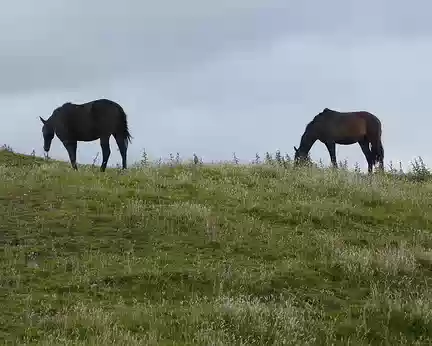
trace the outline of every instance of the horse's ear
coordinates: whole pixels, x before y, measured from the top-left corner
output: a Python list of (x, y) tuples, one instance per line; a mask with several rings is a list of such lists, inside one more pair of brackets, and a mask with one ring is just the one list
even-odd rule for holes
[(46, 124), (46, 120), (44, 120), (41, 116), (40, 118), (41, 122), (45, 125)]

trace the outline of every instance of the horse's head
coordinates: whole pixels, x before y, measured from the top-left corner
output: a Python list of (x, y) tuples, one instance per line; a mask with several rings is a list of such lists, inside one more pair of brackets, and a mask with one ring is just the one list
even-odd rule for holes
[(50, 148), (52, 140), (54, 137), (54, 127), (50, 124), (49, 120), (50, 119), (46, 120), (41, 117), (40, 118), (40, 119), (43, 124), (42, 131), (44, 142), (44, 151), (47, 156), (50, 149)]
[(306, 153), (302, 152), (299, 148), (298, 150), (294, 145), (294, 163), (297, 165), (307, 157)]
[(302, 150), (300, 146), (300, 148), (296, 148), (294, 145), (294, 152), (295, 150), (294, 159), (294, 165), (296, 166), (303, 165), (307, 164), (306, 165), (311, 163), (311, 159), (309, 153)]

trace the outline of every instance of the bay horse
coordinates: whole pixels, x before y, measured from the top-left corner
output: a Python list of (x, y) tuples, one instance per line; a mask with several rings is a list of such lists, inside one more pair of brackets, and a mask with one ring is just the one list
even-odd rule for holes
[(99, 139), (102, 151), (102, 163), (100, 169), (103, 173), (106, 168), (111, 151), (109, 141), (111, 134), (115, 139), (117, 144), (122, 158), (122, 168), (126, 169), (127, 165), (126, 161), (128, 142), (131, 142), (131, 135), (128, 128), (127, 117), (122, 107), (116, 102), (106, 99), (99, 99), (81, 104), (76, 104), (68, 102), (55, 109), (50, 117), (46, 120), (40, 117), (43, 124), (42, 131), (44, 142), (44, 150), (46, 155), (48, 155), (54, 135), (58, 137), (66, 149), (73, 169), (77, 171), (76, 157), (77, 141), (83, 141), (87, 142)]
[(368, 173), (372, 173), (373, 166), (378, 162), (381, 170), (383, 170), (384, 150), (381, 139), (382, 131), (381, 121), (373, 114), (366, 111), (341, 112), (324, 107), (324, 110), (314, 117), (312, 121), (308, 123), (301, 139), (298, 150), (294, 145), (296, 165), (301, 160), (305, 160), (313, 144), (318, 140), (325, 144), (328, 150), (333, 167), (337, 169), (336, 154), (336, 144), (345, 145), (350, 145), (356, 143), (360, 145), (368, 164)]

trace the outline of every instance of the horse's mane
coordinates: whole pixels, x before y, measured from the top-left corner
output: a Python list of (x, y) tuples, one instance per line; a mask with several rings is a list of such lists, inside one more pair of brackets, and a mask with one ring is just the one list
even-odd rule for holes
[(315, 121), (317, 121), (318, 120), (320, 115), (327, 113), (332, 113), (337, 111), (334, 110), (326, 107), (318, 114), (306, 125), (305, 129), (305, 133), (309, 130), (310, 130), (313, 125), (314, 125)]
[(311, 130), (314, 125), (316, 118), (315, 116), (306, 126), (303, 134), (301, 137), (301, 141), (302, 140), (308, 135), (310, 130)]
[(315, 121), (317, 121), (320, 115), (327, 113), (333, 112), (335, 111), (331, 109), (326, 107), (318, 114), (306, 125), (305, 129), (305, 133), (309, 130), (310, 130), (313, 125), (314, 125)]

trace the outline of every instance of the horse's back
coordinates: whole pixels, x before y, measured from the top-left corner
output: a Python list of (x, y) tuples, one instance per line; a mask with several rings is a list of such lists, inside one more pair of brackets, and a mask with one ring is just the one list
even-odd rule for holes
[(332, 111), (327, 113), (323, 113), (320, 115), (324, 115), (327, 120), (336, 122), (353, 123), (367, 123), (368, 125), (372, 124), (376, 124), (377, 126), (381, 126), (381, 122), (376, 115), (372, 113), (367, 111), (362, 110), (360, 111), (342, 112), (336, 111)]
[(351, 144), (367, 136), (369, 126), (368, 123), (368, 118), (370, 118), (370, 113), (363, 111), (343, 112), (328, 110), (326, 110), (315, 117), (313, 123), (316, 132), (320, 138), (327, 140), (330, 138), (341, 144)]
[(89, 103), (100, 106), (108, 107), (112, 107), (116, 108), (121, 107), (118, 103), (112, 100), (104, 98), (100, 98), (89, 102)]
[(89, 111), (94, 109), (101, 110), (122, 110), (122, 107), (116, 102), (109, 99), (103, 98), (99, 98), (101, 99), (97, 99), (83, 103), (74, 103), (68, 102), (64, 104), (63, 104), (62, 108), (69, 108), (73, 107), (77, 109), (81, 110), (81, 112), (85, 111)]

